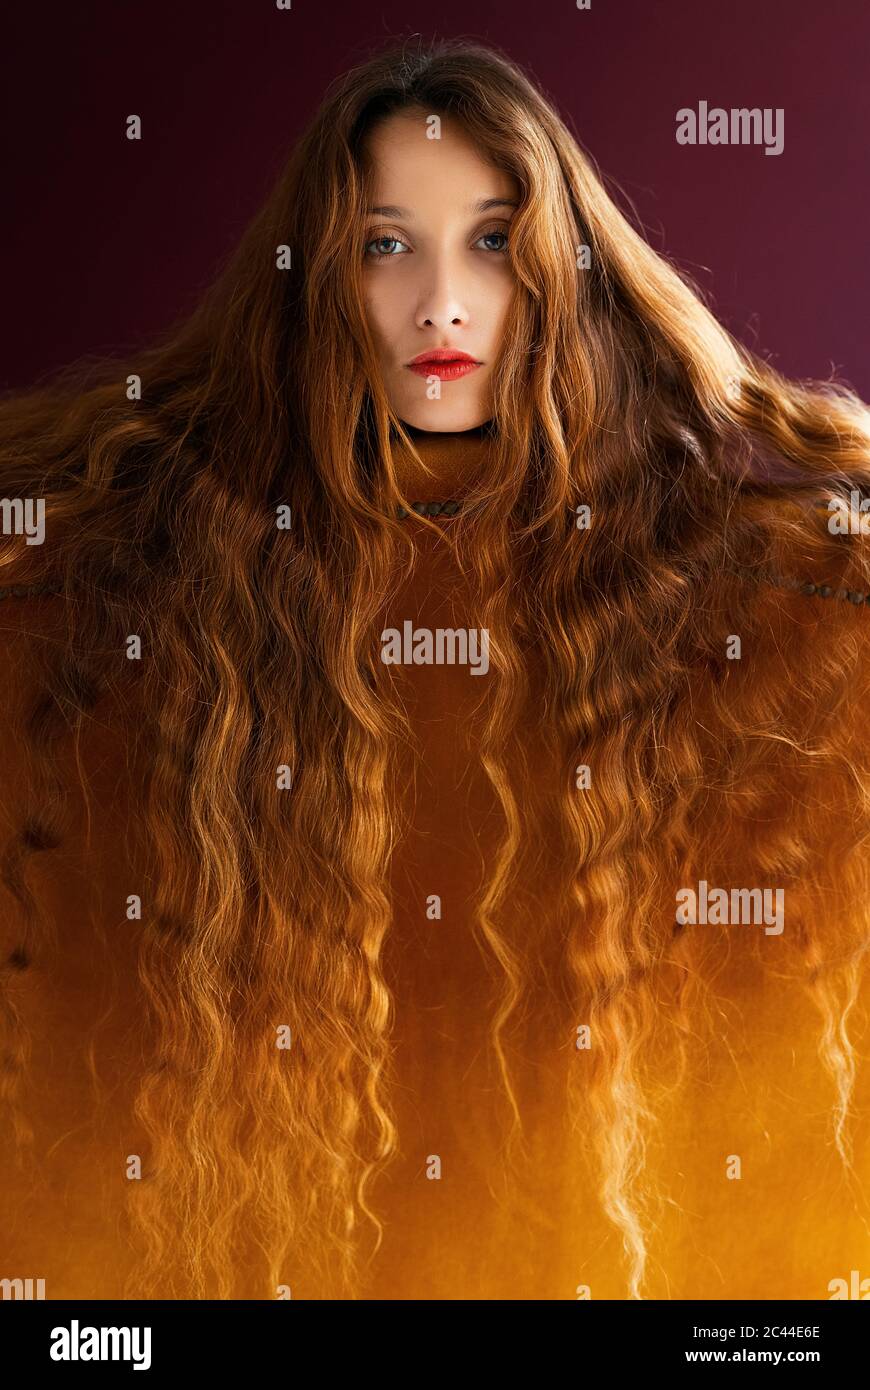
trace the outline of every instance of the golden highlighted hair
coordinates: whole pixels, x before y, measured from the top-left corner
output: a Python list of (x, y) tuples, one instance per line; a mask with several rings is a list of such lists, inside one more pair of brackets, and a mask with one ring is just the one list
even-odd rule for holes
[[(129, 361), (85, 361), (0, 406), (3, 495), (45, 497), (47, 545), (4, 541), (2, 577), (51, 581), (68, 599), (68, 643), (46, 666), (27, 736), (41, 774), (5, 860), (5, 880), (40, 931), (23, 885), (27, 854), (60, 843), (64, 808), (51, 779), (51, 749), (115, 681), (127, 634), (143, 635), (142, 671), (129, 680), (142, 742), (154, 759), (137, 814), (153, 867), (139, 963), (156, 1035), (135, 1108), (151, 1142), (145, 1182), (128, 1184), (143, 1257), (130, 1296), (234, 1297), (249, 1244), (259, 1252), (255, 1297), (270, 1297), (300, 1260), (333, 1296), (358, 1297), (364, 1248), (378, 1237), (377, 1179), (397, 1148), (390, 1097), (391, 999), (383, 969), (390, 857), (403, 828), (390, 771), (398, 741), (411, 735), (378, 654), (377, 612), (408, 555), (390, 449), (404, 433), (387, 406), (361, 304), (367, 133), (394, 110), (452, 114), (523, 190), (510, 238), (517, 290), (496, 372), (492, 460), (450, 533), (491, 635), (494, 699), (479, 754), (504, 811), (504, 838), (476, 913), (480, 941), (504, 982), (491, 1033), (515, 1127), (522, 1125), (505, 1044), (520, 1015), (534, 942), (517, 929), (510, 901), (531, 829), (522, 815), (523, 751), (508, 748), (531, 697), (558, 767), (562, 881), (553, 888), (564, 936), (552, 988), (554, 1046), (589, 1021), (596, 1045), (573, 1066), (571, 1106), (597, 1158), (602, 1203), (624, 1236), (628, 1292), (642, 1294), (648, 1224), (643, 1158), (661, 1076), (643, 1074), (650, 1041), (667, 1032), (685, 1055), (704, 1012), (705, 950), (698, 932), (674, 930), (674, 890), (694, 881), (785, 884), (802, 906), (787, 958), (822, 1010), (821, 1055), (834, 1081), (835, 1139), (846, 1162), (854, 1053), (846, 1028), (867, 940), (868, 753), (850, 742), (862, 695), (855, 631), (870, 618), (847, 603), (829, 605), (826, 644), (777, 646), (756, 579), (799, 556), (806, 573), (870, 575), (864, 543), (830, 536), (816, 510), (870, 481), (870, 412), (845, 385), (788, 381), (723, 331), (695, 287), (642, 239), (542, 93), (501, 54), (467, 42), (393, 45), (334, 84), (268, 200), (193, 313)], [(733, 632), (766, 644), (768, 661), (728, 663), (724, 644)], [(8, 1001), (2, 1015), (9, 1058), (27, 1055)], [(3, 1093), (26, 1139), (12, 1067)], [(274, 1044), (279, 1025), (292, 1027), (292, 1066)], [(589, 504), (593, 525), (578, 533), (574, 510)], [(575, 768), (592, 767), (591, 787), (578, 795)], [(291, 531), (275, 528), (280, 505), (292, 507)], [(280, 766), (292, 770), (290, 795), (275, 785)], [(142, 379), (141, 401), (126, 395), (131, 374)], [(275, 264), (286, 244), (293, 267)]]

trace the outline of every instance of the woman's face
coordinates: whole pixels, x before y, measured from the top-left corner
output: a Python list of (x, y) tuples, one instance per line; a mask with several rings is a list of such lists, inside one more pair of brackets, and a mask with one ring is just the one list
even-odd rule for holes
[[(483, 424), (492, 417), (492, 373), (516, 282), (506, 248), (511, 220), (520, 201), (517, 181), (485, 160), (454, 117), (441, 117), (441, 139), (427, 139), (426, 112), (414, 110), (393, 114), (372, 130), (367, 147), (372, 179), (363, 269), (366, 314), (377, 350), (383, 385), (393, 410), (403, 422), (426, 431), (463, 431)], [(472, 363), (447, 365), (444, 350), (469, 357)], [(443, 359), (414, 362), (432, 351)]]

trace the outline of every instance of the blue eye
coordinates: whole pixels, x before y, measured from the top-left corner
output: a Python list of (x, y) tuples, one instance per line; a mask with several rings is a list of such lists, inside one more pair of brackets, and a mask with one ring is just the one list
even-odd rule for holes
[[(364, 244), (364, 252), (367, 257), (376, 261), (381, 261), (407, 252), (408, 246), (397, 234), (384, 233)], [(501, 238), (504, 244), (500, 246), (484, 246), (480, 248), (492, 254), (505, 254), (507, 250), (508, 234), (501, 230), (495, 229), (482, 234), (474, 245), (478, 247), (481, 242), (487, 242), (494, 238)], [(384, 251), (373, 249), (385, 245), (394, 247), (400, 246), (405, 248), (405, 252), (397, 252), (394, 248)]]
[(374, 259), (378, 260), (382, 260), (396, 254), (394, 251), (381, 252), (369, 249), (385, 243), (393, 243), (399, 245), (406, 245), (398, 237), (388, 234), (384, 234), (365, 244), (365, 253)]
[(494, 230), (483, 234), (479, 240), (485, 241), (491, 238), (496, 238), (501, 237), (506, 245), (494, 248), (492, 247), (485, 248), (491, 251), (499, 252), (503, 252), (507, 250), (507, 246), (508, 238), (506, 233), (498, 230)]

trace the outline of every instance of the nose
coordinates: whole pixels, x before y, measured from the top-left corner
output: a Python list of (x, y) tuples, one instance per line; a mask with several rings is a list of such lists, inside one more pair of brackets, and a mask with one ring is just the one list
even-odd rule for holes
[(414, 320), (418, 327), (432, 327), (441, 330), (454, 326), (467, 324), (470, 318), (466, 300), (459, 285), (457, 268), (444, 255), (431, 263), (426, 272), (425, 286), (421, 291)]

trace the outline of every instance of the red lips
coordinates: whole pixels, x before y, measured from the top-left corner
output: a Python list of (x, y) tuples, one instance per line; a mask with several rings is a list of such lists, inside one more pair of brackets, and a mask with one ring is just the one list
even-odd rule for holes
[(461, 350), (448, 348), (434, 348), (420, 354), (407, 364), (409, 369), (419, 375), (426, 376), (434, 375), (444, 380), (451, 380), (466, 375), (475, 370), (482, 364), (467, 353)]
[(446, 348), (437, 348), (422, 352), (407, 365), (412, 366), (427, 362), (444, 362), (448, 361), (469, 362), (480, 365), (471, 355), (461, 350)]

